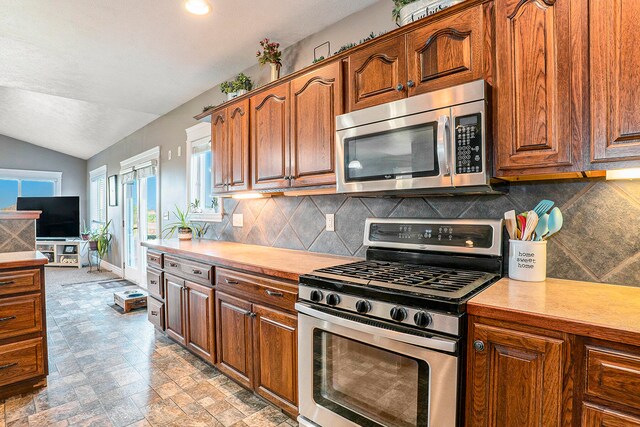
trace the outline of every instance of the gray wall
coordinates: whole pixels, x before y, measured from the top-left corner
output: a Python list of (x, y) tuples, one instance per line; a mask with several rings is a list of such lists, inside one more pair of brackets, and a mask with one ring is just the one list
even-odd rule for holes
[[(357, 198), (340, 196), (284, 197), (247, 201), (225, 200), (225, 215), (222, 223), (213, 224), (208, 234), (208, 238), (347, 255), (363, 256), (362, 237), (364, 219), (369, 216), (450, 217), (500, 217), (504, 211), (514, 208), (518, 210), (530, 209), (541, 197), (555, 200), (565, 214), (565, 229), (549, 242), (549, 276), (634, 285), (640, 285), (640, 241), (634, 233), (627, 233), (631, 219), (640, 217), (640, 184), (582, 180), (527, 183), (512, 185), (509, 194), (502, 196), (480, 196), (412, 198)], [(201, 111), (203, 106), (219, 104), (225, 99), (216, 86), (156, 120), (88, 161), (89, 170), (104, 164), (108, 165), (108, 175), (118, 173), (120, 161), (155, 146), (161, 146), (161, 208), (165, 212), (176, 204), (185, 205), (185, 156), (177, 157), (177, 146), (184, 146), (185, 136), (184, 129), (196, 123), (191, 117)], [(386, 0), (382, 1), (339, 22), (285, 50), (283, 57), (285, 74), (303, 68), (313, 61), (313, 47), (330, 40), (332, 53), (345, 43), (356, 42), (371, 33), (392, 30), (394, 25), (390, 17), (391, 4)], [(259, 86), (267, 82), (270, 70), (256, 66), (243, 71)], [(122, 229), (117, 226), (113, 248), (108, 261), (120, 266)], [(336, 217), (336, 233), (324, 230), (324, 213), (334, 213)], [(230, 226), (231, 213), (243, 213), (244, 227), (238, 228)], [(121, 223), (121, 206), (109, 209), (109, 217), (117, 224)], [(174, 156), (168, 161), (169, 149)]]
[(87, 173), (87, 164), (85, 160), (64, 154), (6, 136), (0, 134), (0, 168), (62, 172), (61, 195), (66, 196), (80, 196), (81, 219), (85, 217), (87, 205), (86, 199), (88, 178)]

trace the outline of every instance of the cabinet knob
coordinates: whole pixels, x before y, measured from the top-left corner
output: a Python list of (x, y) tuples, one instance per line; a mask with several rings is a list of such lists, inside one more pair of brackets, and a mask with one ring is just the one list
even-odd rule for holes
[(409, 80), (407, 83), (407, 87), (411, 88), (415, 86), (415, 82), (413, 80)]
[(398, 83), (397, 87), (396, 85), (396, 90), (398, 91), (402, 91), (404, 89), (404, 85), (400, 83)]
[(479, 352), (481, 352), (485, 350), (485, 344), (484, 342), (480, 340), (476, 340), (473, 344), (475, 350)]

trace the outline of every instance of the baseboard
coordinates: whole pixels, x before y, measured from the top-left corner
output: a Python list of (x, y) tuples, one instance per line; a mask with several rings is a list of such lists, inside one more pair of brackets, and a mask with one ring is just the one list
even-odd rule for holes
[(122, 278), (123, 276), (123, 269), (112, 264), (104, 260), (102, 260), (100, 264), (101, 268), (108, 270), (112, 272)]

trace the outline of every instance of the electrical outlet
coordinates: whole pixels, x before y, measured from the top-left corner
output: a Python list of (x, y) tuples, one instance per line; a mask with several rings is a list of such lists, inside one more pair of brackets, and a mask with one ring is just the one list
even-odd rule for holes
[(326, 231), (331, 231), (331, 232), (335, 231), (335, 215), (333, 214), (326, 214)]
[(165, 220), (169, 220), (170, 218), (170, 212), (168, 211), (166, 211), (163, 216), (164, 221)]
[(235, 227), (243, 227), (243, 214), (233, 214), (232, 219), (232, 225)]
[(170, 149), (168, 152), (168, 160), (171, 160), (172, 156), (172, 153)]

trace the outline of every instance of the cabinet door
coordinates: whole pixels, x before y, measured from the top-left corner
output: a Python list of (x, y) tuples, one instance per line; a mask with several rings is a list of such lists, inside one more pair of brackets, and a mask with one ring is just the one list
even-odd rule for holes
[(262, 306), (254, 305), (253, 310), (256, 315), (254, 322), (254, 332), (255, 388), (258, 393), (294, 416), (297, 415), (297, 322), (296, 316)]
[(183, 345), (185, 344), (185, 327), (183, 307), (184, 307), (184, 282), (183, 280), (165, 273), (164, 285), (165, 301), (165, 314), (166, 332), (168, 336), (177, 342)]
[(341, 97), (342, 91), (340, 62), (335, 62), (291, 81), (291, 152), (292, 186), (296, 187), (335, 184), (335, 117), (342, 113), (342, 104)]
[(215, 354), (214, 350), (215, 344), (214, 315), (214, 291), (212, 288), (188, 281), (185, 281), (185, 286), (186, 338), (186, 345), (192, 352), (213, 363), (215, 360)]
[(568, 172), (582, 169), (581, 154), (583, 137), (582, 124), (582, 74), (584, 56), (582, 38), (584, 30), (580, 26), (583, 0), (497, 0), (495, 4), (496, 18), (495, 40), (496, 56), (495, 104), (497, 108), (495, 118), (496, 167), (498, 176)]
[(227, 123), (226, 110), (216, 111), (212, 116), (212, 128), (211, 139), (213, 159), (213, 191), (216, 193), (222, 193), (228, 190), (227, 185), (228, 181), (227, 176), (228, 147), (227, 140)]
[(618, 160), (640, 160), (640, 80), (640, 58), (637, 53), (640, 42), (640, 33), (637, 28), (640, 17), (640, 3), (636, 0), (593, 0), (589, 2), (590, 62), (592, 160), (596, 162)]
[(623, 414), (605, 409), (594, 405), (587, 404), (583, 404), (582, 419), (582, 427), (640, 427), (640, 418)]
[(485, 426), (515, 426), (524, 427), (559, 426), (561, 417), (563, 380), (563, 340), (535, 334), (474, 322), (472, 330), (471, 341), (469, 347), (469, 359), (467, 415), (469, 425), (476, 427)]
[(251, 137), (252, 189), (264, 189), (289, 187), (290, 160), (289, 139), (289, 84), (285, 83), (250, 98), (251, 118)]
[(415, 30), (407, 35), (408, 73), (408, 80), (407, 84), (410, 96), (468, 82), (482, 78), (484, 73), (483, 30), (483, 7), (479, 5)]
[(227, 132), (229, 157), (228, 158), (227, 177), (230, 191), (236, 191), (247, 190), (249, 187), (249, 100), (246, 99), (230, 105), (227, 107), (227, 117), (228, 123)]
[(221, 371), (247, 387), (251, 388), (253, 383), (252, 379), (253, 361), (251, 326), (251, 304), (238, 298), (217, 291), (215, 295), (216, 306), (215, 311), (217, 324), (216, 331), (217, 343), (217, 367)]
[(401, 35), (360, 50), (349, 57), (349, 78), (350, 92), (349, 101), (350, 111), (352, 111), (401, 99), (407, 96), (405, 86), (407, 79), (405, 43), (405, 36)]

